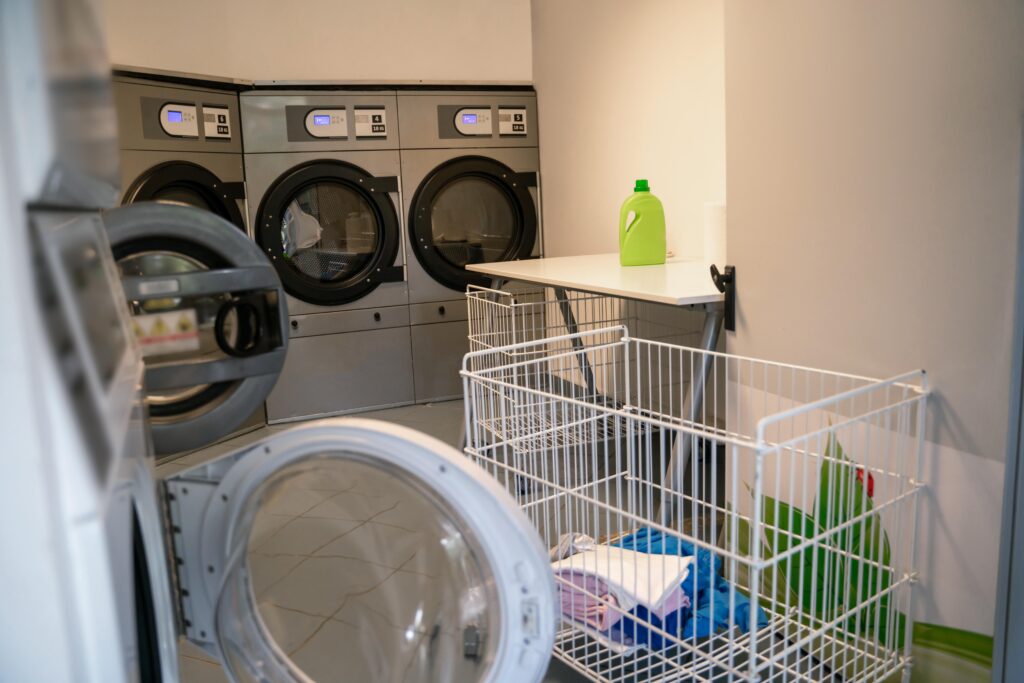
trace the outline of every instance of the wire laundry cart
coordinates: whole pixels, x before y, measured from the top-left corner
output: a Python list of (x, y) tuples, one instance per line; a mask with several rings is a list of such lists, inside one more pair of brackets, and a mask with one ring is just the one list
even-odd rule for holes
[[(533, 522), (552, 553), (552, 568), (560, 592), (563, 627), (556, 641), (556, 657), (595, 681), (868, 681), (909, 678), (914, 553), (927, 387), (923, 370), (880, 380), (752, 359), (631, 337), (626, 326), (596, 327), (548, 338), (543, 326), (515, 328), (528, 336), (501, 347), (473, 334), (508, 341), (509, 301), (490, 295), (477, 297), (481, 315), (475, 318), (470, 293), (471, 352), (464, 360), (468, 455), (502, 483)], [(608, 319), (624, 320), (622, 303), (596, 301)], [(560, 306), (547, 295), (537, 306)]]

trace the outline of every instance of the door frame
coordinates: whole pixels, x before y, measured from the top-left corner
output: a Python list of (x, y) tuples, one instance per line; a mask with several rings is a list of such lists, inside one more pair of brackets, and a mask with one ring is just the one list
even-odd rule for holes
[[(397, 177), (375, 176), (365, 169), (347, 161), (325, 157), (289, 168), (271, 183), (261, 199), (253, 225), (253, 238), (278, 272), (286, 292), (301, 301), (322, 306), (335, 306), (347, 304), (365, 297), (384, 282), (399, 282), (404, 280), (404, 269), (394, 265), (401, 249), (401, 217), (390, 195), (398, 193), (399, 181)], [(332, 182), (354, 192), (370, 206), (380, 234), (378, 247), (368, 262), (343, 281), (319, 281), (287, 263), (282, 248), (279, 225), (288, 204), (303, 190), (323, 182)]]
[(1014, 680), (1015, 672), (1024, 671), (1024, 465), (1024, 364), (1024, 136), (1022, 136), (1019, 172), (1017, 252), (1013, 314), (1013, 338), (1006, 457), (1001, 541), (1000, 545), (992, 669), (992, 682), (997, 683)]
[(211, 206), (211, 212), (232, 223), (242, 231), (246, 231), (245, 220), (236, 200), (245, 200), (244, 182), (225, 182), (208, 168), (189, 160), (169, 160), (152, 166), (139, 175), (122, 197), (122, 205), (154, 200), (155, 195), (165, 188), (179, 186), (194, 188)]
[(536, 172), (517, 172), (498, 159), (478, 154), (467, 154), (451, 158), (434, 167), (421, 179), (410, 203), (407, 219), (408, 237), (412, 252), (426, 273), (436, 282), (456, 290), (464, 290), (467, 285), (490, 285), (489, 278), (454, 265), (441, 255), (433, 241), (433, 227), (430, 212), (437, 197), (454, 182), (467, 178), (479, 178), (495, 186), (508, 201), (513, 211), (518, 233), (514, 242), (507, 249), (501, 260), (517, 260), (531, 257), (538, 237), (540, 209), (529, 190), (538, 185)]

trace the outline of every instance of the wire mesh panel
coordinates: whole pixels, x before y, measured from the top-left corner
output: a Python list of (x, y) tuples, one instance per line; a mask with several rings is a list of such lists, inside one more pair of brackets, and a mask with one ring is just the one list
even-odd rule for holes
[[(472, 351), (501, 347), (560, 336), (580, 331), (604, 328), (629, 322), (628, 302), (613, 297), (570, 290), (557, 291), (553, 288), (514, 283), (501, 290), (470, 285), (467, 290), (470, 347)], [(566, 322), (564, 313), (567, 308), (572, 313), (573, 323)]]
[[(509, 346), (499, 353), (473, 357), (477, 368), (483, 363), (506, 363), (524, 360), (528, 354), (543, 355), (559, 347), (569, 349), (580, 345), (570, 336), (578, 332), (599, 330), (621, 325), (627, 327), (634, 336), (689, 345), (696, 344), (701, 333), (702, 317), (694, 313), (693, 307), (677, 307), (572, 290), (519, 283), (509, 283), (505, 289), (497, 290), (470, 285), (467, 290), (469, 341), (470, 352)], [(575, 378), (588, 382), (590, 375), (584, 356), (578, 356)], [(546, 340), (545, 344), (522, 347), (523, 342)]]
[(533, 522), (550, 549), (564, 625), (556, 644), (556, 656), (596, 681), (876, 681), (898, 673), (909, 678), (909, 649), (919, 462), (927, 389), (922, 371), (883, 381), (757, 360), (631, 337), (620, 325), (475, 351), (466, 356), (463, 373), (467, 403), (467, 454), (504, 484)]

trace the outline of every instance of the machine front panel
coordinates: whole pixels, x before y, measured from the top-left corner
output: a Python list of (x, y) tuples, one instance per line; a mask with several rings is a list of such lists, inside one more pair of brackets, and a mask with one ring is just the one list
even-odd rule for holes
[(193, 87), (167, 85), (130, 78), (118, 78), (113, 81), (118, 121), (119, 145), (122, 150), (141, 150), (189, 152), (242, 153), (237, 93)]
[(381, 150), (397, 150), (399, 145), (399, 121), (395, 93), (387, 91), (343, 94), (274, 92), (257, 90), (241, 94), (240, 100), (244, 113), (243, 120), (246, 154), (286, 152)]
[(401, 122), (401, 149), (443, 149), (485, 147), (538, 147), (538, 137), (535, 123), (537, 119), (537, 102), (535, 94), (526, 92), (490, 93), (453, 92), (444, 94), (407, 91), (398, 94), (399, 115)]

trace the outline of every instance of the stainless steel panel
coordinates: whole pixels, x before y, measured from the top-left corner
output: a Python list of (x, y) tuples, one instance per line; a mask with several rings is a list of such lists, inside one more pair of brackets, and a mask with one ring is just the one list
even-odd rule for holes
[[(531, 93), (513, 94), (497, 94), (493, 92), (449, 92), (441, 94), (399, 93), (398, 98), (398, 112), (401, 123), (401, 149), (431, 149), (505, 147), (538, 147), (537, 120), (537, 96)], [(493, 135), (488, 137), (442, 137), (439, 128), (438, 107), (489, 107), (494, 121)], [(505, 137), (498, 134), (498, 109), (503, 106), (517, 106), (526, 108), (529, 125), (526, 136)], [(442, 129), (448, 128), (450, 122), (442, 121)]]
[(425, 325), (416, 325), (411, 327), (413, 360), (413, 371), (415, 383), (415, 402), (422, 402), (463, 397), (462, 382), (459, 373), (464, 355), (468, 352), (467, 322), (455, 322)]
[(270, 423), (412, 403), (414, 397), (409, 327), (397, 327), (388, 329), (292, 339), (281, 376), (267, 400), (267, 416)]
[[(242, 153), (242, 129), (239, 117), (237, 93), (185, 86), (170, 86), (163, 84), (152, 84), (136, 79), (116, 78), (114, 82), (114, 95), (118, 121), (120, 149), (159, 150), (182, 152), (205, 152)], [(144, 120), (142, 98), (153, 98), (166, 102), (227, 107), (231, 131), (231, 139), (205, 139), (201, 134), (199, 139), (188, 139), (174, 138), (163, 133), (147, 132), (152, 125), (159, 131), (159, 124), (155, 112), (149, 124)]]
[[(242, 122), (245, 139), (245, 150), (246, 154), (297, 151), (332, 151), (397, 149), (400, 137), (399, 120), (396, 97), (393, 91), (370, 92), (359, 94), (306, 93), (253, 91), (241, 94)], [(350, 135), (344, 139), (325, 139), (294, 141), (289, 139), (287, 107), (302, 107), (310, 110), (317, 109), (346, 108), (349, 117)], [(387, 138), (355, 138), (352, 117), (354, 107), (381, 106), (386, 110)]]
[(410, 318), (408, 306), (394, 306), (346, 311), (336, 311), (305, 315), (297, 315), (290, 318), (290, 339), (327, 334), (334, 334), (404, 326), (409, 324)]
[(117, 78), (123, 79), (134, 78), (145, 80), (155, 80), (194, 81), (195, 83), (183, 83), (190, 87), (203, 87), (204, 82), (210, 84), (212, 88), (217, 86), (213, 84), (221, 84), (226, 89), (236, 90), (243, 89), (249, 89), (253, 86), (254, 82), (250, 80), (233, 77), (169, 70), (115, 63), (110, 65), (114, 72), (128, 72), (117, 74)]
[(429, 324), (458, 321), (463, 321), (468, 319), (467, 303), (465, 299), (445, 301), (433, 303), (415, 304), (410, 306), (410, 320), (412, 325)]

